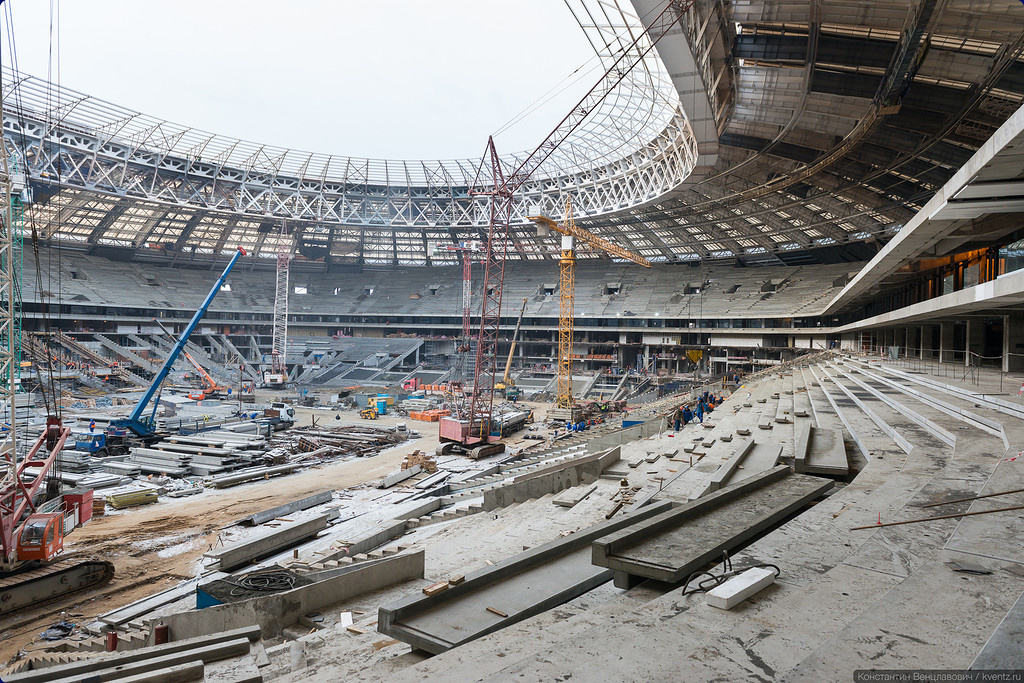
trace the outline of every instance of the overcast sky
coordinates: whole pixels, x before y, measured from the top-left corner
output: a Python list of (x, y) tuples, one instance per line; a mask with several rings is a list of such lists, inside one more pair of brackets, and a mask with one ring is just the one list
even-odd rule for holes
[[(172, 122), (262, 143), (324, 153), (397, 159), (479, 157), (490, 135), (582, 66), (593, 67), (593, 51), (562, 0), (299, 0), (292, 2), (261, 2), (257, 0), (65, 0), (59, 3), (59, 41), (54, 40), (53, 77), (57, 81), (57, 46), (60, 54), (59, 82), (64, 86)], [(50, 62), (50, 2), (43, 0), (7, 0), (13, 14), (18, 63), (20, 70), (45, 79)], [(497, 138), (501, 153), (533, 149), (598, 77), (593, 71), (546, 106)], [(11, 64), (4, 18), (3, 62)]]

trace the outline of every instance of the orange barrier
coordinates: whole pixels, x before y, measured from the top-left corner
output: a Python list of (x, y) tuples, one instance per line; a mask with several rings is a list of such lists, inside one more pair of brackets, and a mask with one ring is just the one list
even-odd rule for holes
[(410, 419), (414, 419), (424, 421), (436, 422), (442, 417), (450, 415), (452, 411), (441, 409), (431, 409), (433, 410), (421, 411), (411, 411), (409, 414)]

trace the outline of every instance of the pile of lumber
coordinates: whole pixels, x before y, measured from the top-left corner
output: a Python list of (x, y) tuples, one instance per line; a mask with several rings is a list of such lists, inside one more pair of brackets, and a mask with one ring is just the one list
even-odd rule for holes
[(417, 450), (405, 457), (401, 465), (401, 469), (405, 470), (417, 465), (421, 466), (421, 471), (429, 473), (433, 473), (437, 472), (437, 464), (435, 458), (431, 455)]

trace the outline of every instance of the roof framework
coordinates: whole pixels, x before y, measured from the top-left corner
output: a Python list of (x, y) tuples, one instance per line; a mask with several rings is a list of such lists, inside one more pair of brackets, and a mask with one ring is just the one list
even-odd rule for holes
[[(573, 139), (550, 159), (516, 200), (509, 257), (527, 260), (558, 258), (554, 238), (538, 238), (525, 216), (538, 209), (556, 217), (570, 193), (583, 228), (654, 261), (691, 261), (729, 258), (752, 262), (796, 262), (816, 248), (886, 240), (898, 230), (1024, 101), (1024, 23), (1019, 6), (963, 0), (788, 2), (702, 0), (680, 18), (680, 33), (666, 37), (652, 56), (619, 87)], [(3, 122), (7, 145), (24, 161), (37, 196), (26, 217), (47, 240), (91, 247), (120, 247), (173, 258), (228, 254), (240, 245), (270, 263), (277, 253), (279, 220), (288, 218), (287, 246), (301, 259), (372, 264), (449, 264), (457, 255), (435, 247), (478, 238), (487, 224), (486, 199), (469, 196), (478, 160), (419, 161), (372, 160), (295, 151), (214, 135), (163, 121), (28, 77), (5, 73), (4, 104), (18, 114)], [(603, 64), (642, 30), (643, 20), (664, 6), (664, 0), (573, 0), (567, 3)]]

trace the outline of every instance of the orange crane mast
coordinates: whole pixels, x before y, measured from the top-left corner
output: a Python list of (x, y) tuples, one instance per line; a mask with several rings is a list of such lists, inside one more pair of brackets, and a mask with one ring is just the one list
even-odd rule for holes
[(575, 239), (607, 252), (613, 256), (647, 267), (651, 265), (647, 259), (610, 242), (577, 226), (573, 218), (571, 198), (566, 198), (565, 221), (560, 224), (545, 216), (529, 216), (538, 226), (538, 234), (543, 237), (551, 231), (561, 234), (560, 282), (559, 286), (560, 300), (558, 364), (556, 408), (571, 410), (575, 406), (572, 388), (572, 351), (574, 320)]

